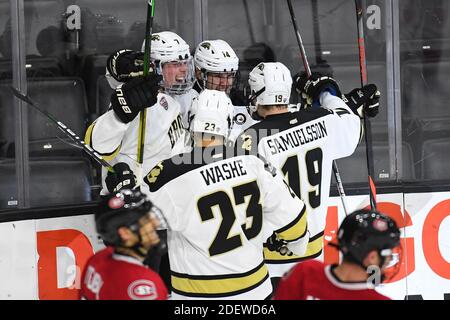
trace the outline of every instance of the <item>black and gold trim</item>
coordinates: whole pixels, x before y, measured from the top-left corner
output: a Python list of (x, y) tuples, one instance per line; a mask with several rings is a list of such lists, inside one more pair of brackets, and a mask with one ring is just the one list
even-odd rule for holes
[(84, 141), (86, 145), (90, 146), (94, 151), (101, 155), (104, 160), (109, 161), (113, 160), (116, 157), (120, 150), (122, 144), (119, 145), (116, 149), (109, 153), (101, 153), (94, 149), (92, 143), (92, 135), (95, 124), (95, 122), (93, 122), (88, 128), (86, 132)]
[(207, 275), (194, 275), (182, 274), (172, 271), (171, 272), (171, 277), (172, 289), (175, 293), (186, 296), (210, 298), (216, 297), (226, 297), (244, 293), (254, 289), (268, 279), (269, 275), (267, 267), (263, 262), (255, 268), (245, 273), (238, 274), (220, 275), (209, 276)]
[(288, 242), (292, 242), (300, 239), (306, 235), (307, 229), (307, 225), (306, 206), (304, 206), (302, 210), (292, 222), (282, 228), (275, 231), (278, 236), (278, 238), (284, 240)]
[[(148, 173), (144, 181), (148, 185), (151, 192), (155, 192), (171, 181), (189, 172), (210, 164), (203, 155), (219, 155), (213, 161), (220, 161), (233, 156), (232, 149), (228, 151), (222, 146), (218, 146), (216, 147), (196, 147), (190, 152), (179, 154), (169, 159), (164, 160), (160, 163)], [(156, 169), (157, 177), (151, 172)]]
[(272, 264), (280, 264), (297, 262), (318, 257), (321, 254), (323, 245), (323, 231), (314, 236), (309, 239), (309, 241), (306, 252), (303, 256), (291, 255), (292, 256), (282, 255), (276, 251), (271, 251), (266, 247), (264, 247), (264, 253), (265, 263)]

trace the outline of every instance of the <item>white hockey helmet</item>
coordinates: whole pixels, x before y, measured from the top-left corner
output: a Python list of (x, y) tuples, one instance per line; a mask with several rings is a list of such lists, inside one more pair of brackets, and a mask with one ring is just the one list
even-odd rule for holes
[[(189, 46), (180, 36), (173, 32), (169, 31), (162, 31), (164, 32), (154, 33), (151, 38), (151, 49), (150, 58), (156, 64), (157, 73), (163, 75), (163, 81), (162, 85), (168, 94), (181, 94), (186, 92), (193, 87), (194, 79), (194, 68)], [(185, 72), (185, 79), (179, 83), (173, 84), (169, 84), (162, 71), (162, 68), (165, 63), (181, 63), (179, 62), (186, 63), (187, 67), (187, 72)], [(142, 45), (142, 51), (145, 51), (145, 40)]]
[(192, 113), (193, 117), (190, 126), (190, 131), (193, 133), (207, 133), (215, 135), (219, 135), (227, 138), (229, 134), (231, 127), (233, 115), (233, 106), (231, 101), (225, 92), (221, 91), (204, 89), (199, 96), (192, 101)]
[(200, 70), (202, 75), (201, 84), (203, 88), (211, 88), (211, 85), (208, 86), (208, 73), (227, 74), (234, 80), (224, 89), (229, 92), (233, 84), (239, 65), (239, 59), (234, 51), (226, 41), (218, 39), (219, 40), (207, 40), (200, 43), (197, 47), (194, 56), (195, 67)]
[(252, 102), (249, 107), (251, 114), (255, 113), (258, 105), (264, 106), (265, 105), (285, 105), (289, 104), (292, 84), (292, 77), (288, 68), (283, 64), (279, 62), (270, 62), (268, 63), (259, 63), (250, 73), (248, 82), (250, 86), (251, 95), (248, 99)]
[(237, 71), (238, 69), (239, 60), (236, 54), (229, 44), (226, 41), (218, 39), (219, 40), (207, 40), (200, 43), (197, 47), (194, 56), (194, 61), (197, 68), (212, 72), (230, 72)]

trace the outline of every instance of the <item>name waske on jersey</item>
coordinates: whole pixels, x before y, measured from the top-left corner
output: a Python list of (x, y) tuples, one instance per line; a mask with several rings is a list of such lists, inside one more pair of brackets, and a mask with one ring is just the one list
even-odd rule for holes
[(220, 165), (200, 170), (200, 174), (201, 174), (207, 186), (208, 186), (212, 183), (216, 183), (237, 177), (243, 176), (247, 174), (242, 160), (236, 160), (229, 163), (224, 163)]

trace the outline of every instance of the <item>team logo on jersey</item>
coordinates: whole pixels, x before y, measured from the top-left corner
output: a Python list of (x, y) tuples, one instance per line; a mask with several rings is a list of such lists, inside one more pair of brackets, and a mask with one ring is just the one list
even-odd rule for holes
[(381, 219), (375, 219), (372, 224), (374, 229), (379, 231), (382, 232), (386, 231), (388, 229), (388, 225), (386, 221)]
[(242, 113), (238, 113), (234, 118), (234, 123), (238, 124), (236, 125), (241, 125), (245, 123), (246, 121), (246, 116)]
[(132, 283), (128, 286), (127, 292), (129, 297), (134, 300), (154, 300), (158, 298), (158, 294), (156, 289), (156, 285), (152, 281), (148, 280), (140, 279), (142, 280), (137, 280)]
[(162, 107), (166, 110), (168, 110), (168, 103), (166, 99), (164, 98), (166, 97), (161, 97), (160, 102), (159, 102)]
[(163, 169), (163, 166), (161, 161), (160, 163), (153, 168), (147, 176), (149, 183), (155, 183), (157, 179), (157, 178), (160, 174)]
[(241, 138), (243, 140), (242, 147), (244, 150), (251, 151), (252, 145), (252, 139), (251, 135), (244, 134)]

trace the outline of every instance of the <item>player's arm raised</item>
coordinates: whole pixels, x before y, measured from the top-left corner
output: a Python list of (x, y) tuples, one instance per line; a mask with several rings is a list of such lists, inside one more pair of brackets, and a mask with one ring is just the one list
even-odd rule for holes
[(139, 69), (139, 53), (127, 50), (122, 50), (108, 57), (108, 73), (118, 86), (111, 96), (111, 102), (109, 110), (95, 121), (88, 129), (85, 136), (85, 142), (102, 155), (112, 158), (119, 151), (123, 136), (130, 124), (141, 110), (156, 103), (159, 89), (160, 76), (153, 74), (143, 78)]
[(354, 151), (360, 140), (361, 134), (361, 123), (358, 115), (362, 112), (363, 105), (373, 117), (378, 113), (379, 101), (380, 95), (375, 85), (371, 84), (361, 89), (356, 89), (347, 94), (342, 95), (338, 84), (333, 78), (318, 73), (314, 73), (308, 78), (302, 75), (295, 76), (295, 86), (302, 99), (304, 106), (316, 108), (321, 107), (330, 110), (331, 115), (331, 119), (327, 121), (331, 130), (330, 135), (330, 145), (339, 146), (339, 148), (334, 148), (335, 154), (333, 158), (337, 159), (351, 155)]

